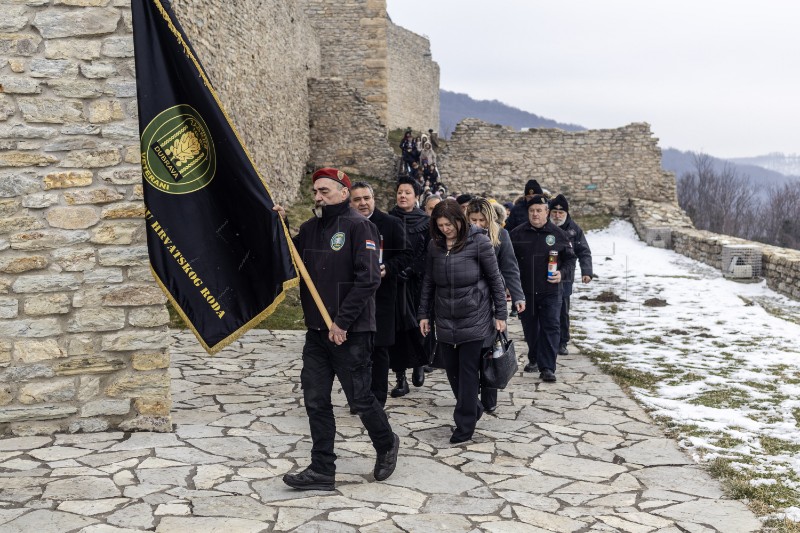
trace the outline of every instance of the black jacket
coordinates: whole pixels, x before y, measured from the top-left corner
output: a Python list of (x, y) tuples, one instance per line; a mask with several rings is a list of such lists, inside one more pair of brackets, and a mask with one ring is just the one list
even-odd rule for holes
[(520, 271), (521, 284), (527, 301), (532, 302), (534, 294), (546, 294), (560, 291), (560, 285), (547, 282), (547, 269), (550, 249), (558, 252), (558, 269), (561, 273), (562, 282), (566, 280), (571, 280), (574, 275), (575, 255), (568, 234), (549, 221), (541, 229), (534, 228), (529, 222), (521, 225), (510, 232), (510, 236)]
[[(577, 223), (568, 214), (566, 220), (559, 228), (566, 232), (572, 242), (573, 250), (579, 263), (582, 276), (588, 276), (593, 277), (592, 259), (591, 252), (583, 231)], [(569, 278), (568, 283), (574, 280)]]
[(527, 202), (524, 198), (515, 203), (505, 223), (505, 228), (510, 232), (520, 225), (529, 221), (528, 213)]
[(375, 346), (392, 346), (395, 341), (395, 326), (397, 287), (397, 276), (410, 264), (412, 259), (411, 250), (408, 245), (402, 225), (398, 219), (376, 209), (368, 219), (377, 227), (379, 234), (379, 249), (382, 244), (382, 258), (387, 273), (381, 280), (380, 286), (375, 295), (377, 332), (375, 340)]
[(428, 243), (430, 239), (429, 226), (430, 219), (425, 212), (417, 208), (408, 213), (396, 206), (388, 213), (392, 216), (398, 218), (404, 231), (407, 243), (411, 251), (411, 260), (400, 275), (398, 286), (396, 329), (402, 331), (417, 328), (416, 313), (419, 303), (422, 278), (425, 272), (425, 255)]
[[(376, 332), (374, 295), (381, 282), (378, 258), (379, 237), (376, 227), (367, 219), (350, 207), (349, 201), (338, 204), (322, 207), (322, 217), (309, 219), (300, 226), (298, 235), (292, 239), (333, 321), (341, 328), (350, 332)], [(304, 281), (301, 285), (301, 299), (306, 325), (309, 329), (328, 330)]]
[(500, 241), (500, 245), (495, 248), (495, 252), (500, 272), (514, 304), (521, 301), (525, 301), (525, 297), (520, 280), (520, 272), (508, 231), (502, 228), (499, 235)]
[(418, 319), (429, 319), (433, 310), (435, 317), (437, 341), (455, 344), (490, 338), (495, 330), (494, 319), (507, 320), (507, 313), (504, 284), (498, 268), (496, 257), (491, 243), (481, 229), (471, 226), (465, 246), (454, 254), (432, 242), (429, 246), (426, 261), (426, 271), (422, 286), (421, 300), (418, 313)]

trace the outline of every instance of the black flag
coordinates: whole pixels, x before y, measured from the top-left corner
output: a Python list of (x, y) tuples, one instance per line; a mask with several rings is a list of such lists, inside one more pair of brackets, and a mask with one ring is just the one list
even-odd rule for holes
[(270, 314), (283, 298), (285, 289), (298, 284), (285, 226), (272, 208), (274, 204), (269, 191), (259, 174), (166, 0), (132, 0), (132, 7), (147, 237), (151, 267), (158, 282), (209, 353), (215, 353)]

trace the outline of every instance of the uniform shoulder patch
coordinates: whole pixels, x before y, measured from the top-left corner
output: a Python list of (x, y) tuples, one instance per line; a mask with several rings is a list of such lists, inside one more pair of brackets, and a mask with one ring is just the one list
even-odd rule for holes
[(369, 250), (376, 250), (376, 245), (375, 241), (371, 240), (366, 240), (366, 248)]

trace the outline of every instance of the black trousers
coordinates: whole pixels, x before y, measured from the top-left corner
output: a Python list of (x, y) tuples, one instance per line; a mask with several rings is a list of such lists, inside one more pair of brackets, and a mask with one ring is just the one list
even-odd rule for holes
[(572, 282), (563, 282), (562, 303), (560, 313), (560, 345), (566, 345), (570, 339), (570, 320), (569, 315), (570, 303), (570, 299), (572, 292)]
[(551, 293), (535, 294), (533, 298), (527, 300), (526, 310), (519, 314), (519, 318), (522, 324), (525, 338), (528, 349), (528, 356), (529, 362), (537, 365), (540, 371), (547, 370), (555, 372), (557, 352), (560, 339), (560, 329), (561, 295), (560, 291)]
[(374, 346), (371, 357), (372, 365), (372, 377), (371, 390), (381, 406), (385, 406), (387, 399), (387, 394), (389, 382), (388, 376), (389, 370), (389, 350), (387, 346)]
[(454, 420), (456, 427), (453, 437), (460, 439), (468, 439), (472, 437), (478, 419), (483, 415), (484, 407), (478, 398), (480, 361), (483, 341), (478, 340), (456, 345), (439, 342), (439, 348), (445, 363), (445, 367), (449, 383), (456, 399), (456, 405), (454, 411)]
[(348, 340), (339, 346), (328, 340), (328, 330), (319, 331), (307, 330), (306, 342), (303, 348), (303, 365), (301, 380), (312, 439), (311, 462), (310, 468), (319, 473), (331, 475), (335, 473), (335, 460), (334, 445), (336, 429), (331, 399), (334, 376), (339, 380), (349, 405), (356, 410), (371, 439), (374, 448), (379, 454), (387, 451), (393, 446), (393, 432), (383, 409), (371, 391), (371, 357), (374, 333), (348, 333)]

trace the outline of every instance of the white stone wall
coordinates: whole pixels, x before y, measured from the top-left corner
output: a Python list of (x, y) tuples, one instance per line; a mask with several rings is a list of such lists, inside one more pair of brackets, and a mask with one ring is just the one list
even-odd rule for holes
[(26, 434), (59, 431), (96, 431), (108, 428), (171, 430), (165, 298), (152, 279), (148, 265), (144, 230), (130, 5), (124, 0), (41, 1), (4, 4), (0, 33), (0, 215), (0, 433)]
[(429, 128), (438, 131), (440, 113), (439, 108), (439, 65), (431, 59), (430, 40), (390, 22), (388, 30), (388, 126), (389, 130), (410, 128), (418, 132), (427, 132)]
[(536, 178), (542, 186), (554, 193), (563, 193), (570, 202), (570, 209), (577, 214), (602, 214), (627, 215), (629, 198), (638, 198), (662, 201), (674, 201), (676, 197), (675, 177), (661, 169), (661, 152), (648, 124), (638, 123), (615, 129), (571, 132), (555, 129), (536, 129), (517, 133), (511, 128), (488, 124), (476, 119), (467, 119), (459, 123), (440, 158), (443, 180), (451, 191), (468, 192), (512, 201), (521, 195), (527, 179)]

